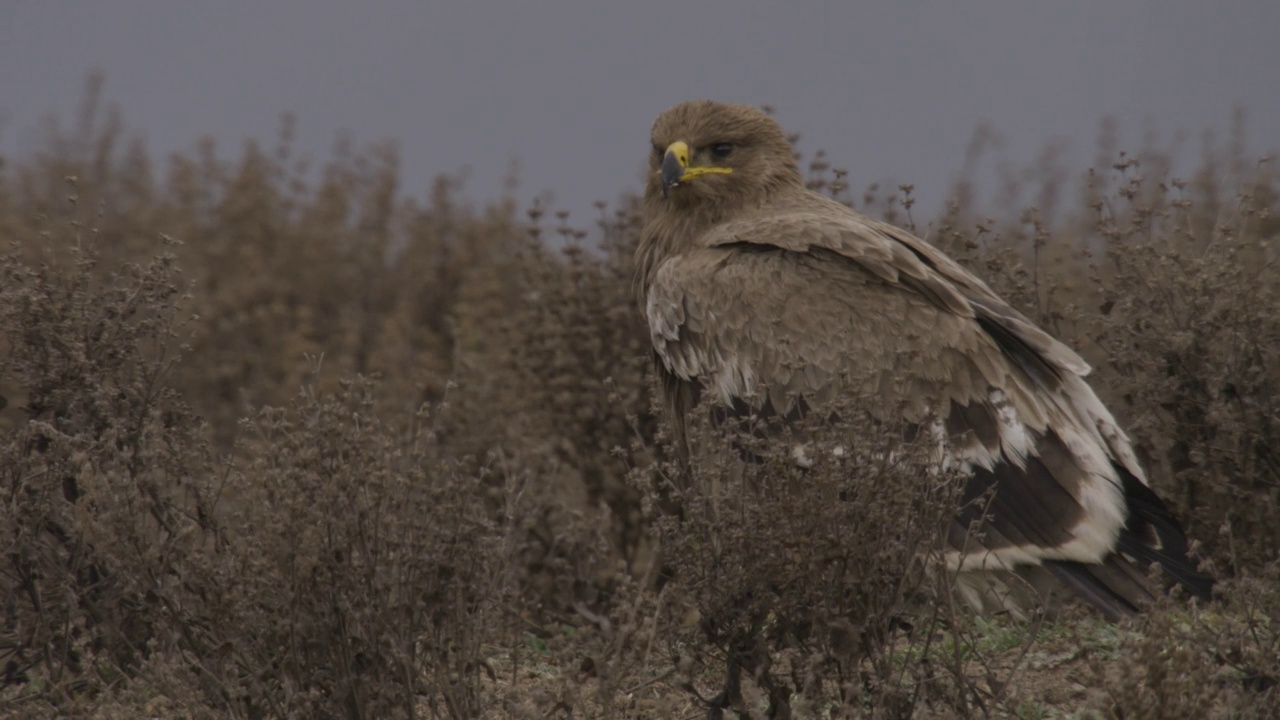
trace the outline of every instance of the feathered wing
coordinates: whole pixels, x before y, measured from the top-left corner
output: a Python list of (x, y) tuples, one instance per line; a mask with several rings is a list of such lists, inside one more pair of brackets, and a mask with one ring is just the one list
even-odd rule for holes
[[(949, 459), (971, 473), (966, 500), (992, 494), (983, 510), (969, 502), (954, 523), (950, 559), (955, 570), (1006, 570), (1041, 565), (1111, 616), (1126, 614), (1149, 598), (1140, 574), (1115, 552), (1160, 564), (1199, 595), (1208, 592), (1208, 582), (1187, 559), (1186, 539), (1172, 516), (1148, 486), (1128, 440), (1083, 378), (1090, 369), (1076, 354), (1009, 307), (983, 283), (934, 248), (909, 234), (813, 196), (806, 208), (758, 215), (719, 226), (689, 249), (662, 262), (647, 293), (645, 311), (671, 399), (683, 409), (700, 396), (720, 405), (766, 404), (784, 416), (797, 402), (822, 403), (835, 392), (855, 392), (884, 408), (899, 407), (946, 438)], [(986, 512), (979, 536), (965, 531)]]

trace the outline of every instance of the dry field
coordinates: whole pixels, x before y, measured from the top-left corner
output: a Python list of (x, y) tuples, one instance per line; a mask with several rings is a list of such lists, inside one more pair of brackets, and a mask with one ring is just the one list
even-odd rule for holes
[(127, 142), (125, 126), (89, 92), (79, 121), (24, 155), (0, 160), (0, 717), (29, 718), (990, 718), (1280, 718), (1280, 184), (1274, 163), (1211, 146), (1196, 173), (1178, 180), (1159, 146), (1121, 152), (1102, 141), (1094, 172), (1072, 179), (1048, 164), (1023, 173), (994, 217), (977, 209), (963, 183), (943, 216), (922, 220), (907, 187), (854, 193), (821, 155), (808, 163), (813, 184), (865, 212), (911, 226), (960, 259), (1095, 365), (1094, 383), (1139, 444), (1157, 489), (1177, 510), (1220, 584), (1217, 601), (1199, 606), (1171, 596), (1137, 620), (1113, 625), (1075, 604), (1026, 621), (971, 615), (925, 572), (920, 551), (934, 542), (953, 496), (921, 470), (921, 460), (884, 428), (835, 427), (874, 462), (827, 461), (805, 471), (763, 449), (751, 467), (703, 457), (690, 487), (680, 482), (654, 401), (647, 341), (631, 292), (631, 253), (638, 229), (634, 203), (605, 207), (588, 223), (507, 203), (473, 206), (447, 178), (422, 200), (402, 196), (395, 153), (383, 146), (341, 148), (318, 170), (293, 153), (287, 120), (277, 141), (230, 158), (211, 144), (158, 162)]

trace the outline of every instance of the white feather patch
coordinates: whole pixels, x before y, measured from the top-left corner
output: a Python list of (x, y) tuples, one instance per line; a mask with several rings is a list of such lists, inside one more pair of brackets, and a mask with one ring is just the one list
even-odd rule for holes
[[(1046, 430), (1052, 430), (1075, 458), (1086, 476), (1074, 497), (1084, 512), (1081, 518), (1071, 529), (1072, 539), (1060, 545), (1051, 547), (1029, 544), (965, 553), (951, 551), (946, 554), (947, 566), (954, 571), (1011, 570), (1021, 565), (1038, 565), (1049, 559), (1099, 563), (1114, 549), (1125, 521), (1126, 507), (1121, 480), (1112, 462), (1117, 459), (1128, 469), (1133, 450), (1090, 387), (1077, 377), (1068, 377), (1065, 384), (1063, 396), (1048, 398)], [(998, 414), (1001, 450), (1020, 467), (1026, 467), (1026, 458), (1037, 454), (1033, 436), (1018, 414), (1015, 406), (1000, 390), (993, 390), (989, 397)], [(968, 463), (982, 463), (990, 470), (994, 459), (978, 450), (980, 444), (974, 443), (960, 459)]]

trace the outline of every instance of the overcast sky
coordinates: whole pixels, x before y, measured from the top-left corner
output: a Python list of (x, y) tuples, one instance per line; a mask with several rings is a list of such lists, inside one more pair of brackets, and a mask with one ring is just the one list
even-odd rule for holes
[(974, 129), (987, 122), (1006, 140), (1005, 157), (1028, 162), (1049, 142), (1065, 142), (1067, 160), (1081, 167), (1092, 161), (1100, 120), (1112, 116), (1132, 148), (1151, 130), (1168, 140), (1182, 133), (1193, 158), (1206, 128), (1225, 136), (1234, 107), (1247, 111), (1250, 146), (1260, 153), (1280, 146), (1280, 3), (1275, 0), (1124, 0), (917, 2), (791, 2), (660, 0), (627, 3), (563, 0), (509, 2), (201, 0), (0, 0), (0, 153), (20, 155), (37, 143), (40, 120), (51, 112), (70, 121), (90, 69), (106, 73), (106, 95), (155, 156), (191, 148), (201, 134), (213, 134), (230, 157), (250, 138), (273, 142), (283, 112), (297, 113), (301, 150), (321, 160), (344, 129), (361, 142), (392, 138), (400, 145), (407, 192), (421, 196), (435, 175), (469, 169), (468, 196), (477, 202), (498, 195), (512, 160), (519, 162), (522, 199), (548, 189), (577, 214), (638, 185), (650, 123), (659, 111), (681, 100), (701, 97), (773, 105), (786, 128), (801, 133), (803, 149), (825, 148), (836, 164), (850, 169), (854, 188), (885, 178), (912, 182), (932, 214), (960, 169)]

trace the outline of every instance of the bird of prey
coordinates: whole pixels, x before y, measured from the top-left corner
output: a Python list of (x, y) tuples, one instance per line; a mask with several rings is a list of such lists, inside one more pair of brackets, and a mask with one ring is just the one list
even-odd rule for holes
[[(1042, 330), (943, 252), (899, 228), (867, 217), (805, 187), (790, 143), (775, 120), (753, 107), (704, 101), (685, 102), (662, 113), (651, 128), (652, 152), (643, 202), (643, 229), (637, 252), (636, 283), (678, 443), (685, 437), (685, 411), (701, 403), (721, 413), (750, 412), (782, 416), (836, 394), (857, 392), (884, 407), (901, 407), (945, 442), (947, 457), (967, 474), (964, 498), (988, 498), (984, 510), (959, 510), (949, 540), (948, 560), (957, 576), (1026, 570), (1054, 577), (1113, 619), (1132, 614), (1152, 599), (1141, 567), (1155, 562), (1196, 596), (1208, 597), (1212, 582), (1189, 560), (1187, 539), (1176, 519), (1149, 485), (1129, 439), (1084, 379), (1090, 368), (1074, 351)], [(1006, 602), (980, 586), (959, 582), (960, 595), (985, 610)], [(970, 537), (964, 530), (977, 518), (982, 531)]]

